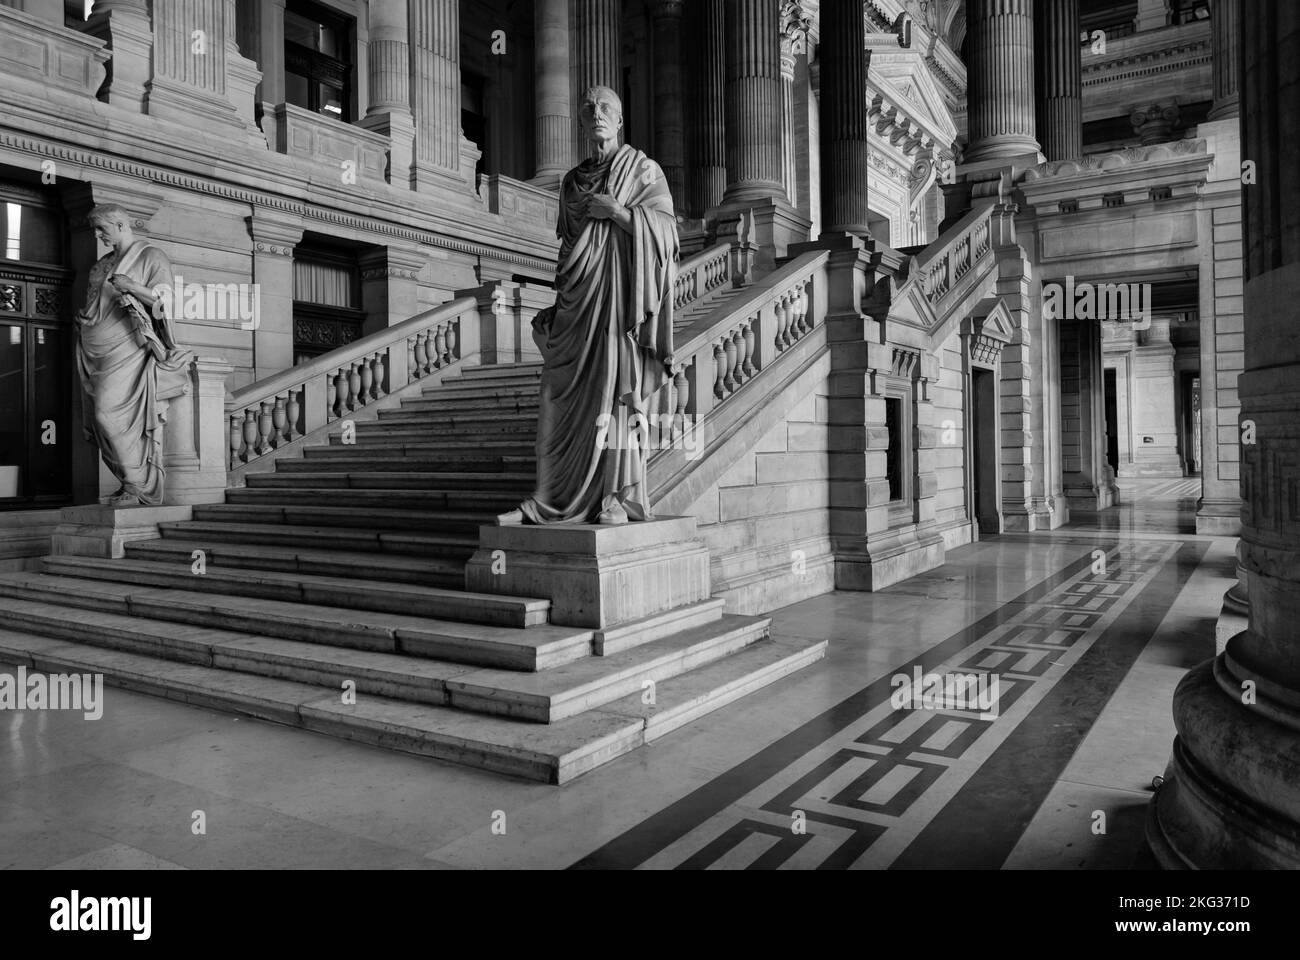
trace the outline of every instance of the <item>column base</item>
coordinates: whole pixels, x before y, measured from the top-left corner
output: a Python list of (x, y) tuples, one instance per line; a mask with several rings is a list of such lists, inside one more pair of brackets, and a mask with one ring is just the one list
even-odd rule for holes
[(544, 526), (482, 526), (479, 547), (466, 566), (466, 589), (473, 592), (551, 599), (550, 623), (561, 625), (604, 629), (704, 601), (710, 598), (709, 550), (696, 534), (696, 519), (686, 516), (615, 526), (572, 524)]
[(1223, 653), (1229, 640), (1248, 629), (1249, 625), (1249, 606), (1245, 598), (1238, 596), (1242, 585), (1239, 583), (1225, 592), (1220, 614), (1216, 622), (1216, 643), (1215, 650), (1216, 656)]
[(755, 266), (764, 272), (773, 269), (777, 261), (787, 256), (791, 245), (808, 241), (811, 224), (798, 211), (782, 198), (760, 197), (752, 200), (724, 199), (723, 204), (707, 215), (710, 233), (716, 235), (737, 233), (731, 226), (745, 214), (752, 214), (754, 222), (753, 241), (757, 247)]
[(835, 551), (835, 589), (874, 592), (940, 566), (945, 562), (944, 536), (931, 530), (921, 532), (912, 529), (870, 536), (860, 548)]
[(1159, 863), (1167, 869), (1300, 869), (1300, 766), (1295, 747), (1300, 715), (1293, 707), (1260, 698), (1256, 705), (1243, 705), (1237, 680), (1227, 669), (1225, 656), (1190, 670), (1175, 692), (1174, 713), (1178, 734), (1164, 782), (1150, 804), (1147, 826), (1147, 839)]
[(1214, 500), (1203, 498), (1198, 502), (1196, 518), (1196, 535), (1221, 536), (1239, 536), (1241, 532), (1241, 500)]
[(88, 505), (62, 509), (51, 540), (51, 553), (57, 556), (76, 556), (115, 559), (125, 557), (124, 545), (129, 542), (160, 538), (159, 524), (166, 522), (181, 522), (193, 519), (191, 506), (131, 507), (115, 507), (107, 505)]

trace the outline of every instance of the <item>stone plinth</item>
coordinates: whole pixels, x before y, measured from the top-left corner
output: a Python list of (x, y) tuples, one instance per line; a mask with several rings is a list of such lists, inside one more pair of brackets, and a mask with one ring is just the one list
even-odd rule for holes
[(192, 506), (134, 507), (114, 507), (106, 505), (88, 505), (62, 509), (51, 542), (51, 552), (57, 556), (76, 556), (119, 559), (124, 556), (124, 545), (129, 542), (159, 538), (160, 523), (188, 521), (192, 518)]
[(473, 592), (547, 598), (552, 601), (551, 622), (558, 625), (605, 628), (656, 615), (710, 598), (709, 549), (697, 538), (695, 518), (667, 518), (615, 527), (585, 524), (542, 526), (494, 526), (481, 528), (479, 549), (466, 566), (466, 589)]

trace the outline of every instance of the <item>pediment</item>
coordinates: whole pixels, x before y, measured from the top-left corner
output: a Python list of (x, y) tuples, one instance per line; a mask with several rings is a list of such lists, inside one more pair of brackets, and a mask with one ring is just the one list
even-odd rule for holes
[(947, 147), (956, 139), (957, 130), (939, 89), (920, 57), (910, 52), (883, 54), (877, 51), (873, 55), (868, 78), (869, 98), (873, 99), (878, 92), (883, 99), (919, 124), (940, 146)]

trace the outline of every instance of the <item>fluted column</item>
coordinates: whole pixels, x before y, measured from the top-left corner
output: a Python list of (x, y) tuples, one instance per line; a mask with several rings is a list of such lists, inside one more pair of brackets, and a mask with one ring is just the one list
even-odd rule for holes
[(406, 0), (371, 0), (369, 11), (369, 38), (367, 54), (369, 103), (366, 114), (359, 125), (388, 137), (390, 141), (390, 182), (409, 188), (414, 164), (415, 125), (411, 108), (411, 66), (408, 16)]
[(775, 0), (726, 0), (725, 15), (726, 84), (725, 89), (727, 187), (724, 199), (728, 202), (785, 197), (782, 181), (782, 157), (779, 7)]
[(1082, 91), (1079, 0), (1037, 0), (1035, 8), (1035, 28), (1038, 41), (1037, 79), (1039, 108), (1037, 130), (1047, 160), (1075, 159), (1082, 157)]
[(106, 90), (109, 104), (138, 113), (145, 111), (146, 85), (149, 80), (153, 41), (148, 9), (144, 0), (96, 0), (91, 17), (83, 27), (83, 32), (105, 41), (112, 51), (112, 69)]
[(664, 171), (676, 210), (684, 212), (686, 207), (684, 114), (682, 72), (682, 31), (684, 0), (655, 0), (651, 5), (654, 59), (654, 148), (657, 161)]
[(792, 206), (798, 206), (798, 186), (797, 151), (799, 146), (795, 137), (795, 70), (800, 57), (806, 55), (807, 50), (809, 22), (798, 0), (781, 0), (781, 38), (780, 47), (781, 69), (782, 142), (784, 146), (782, 180), (787, 198)]
[(966, 163), (1016, 157), (1038, 152), (1035, 117), (1033, 0), (967, 0), (968, 45), (971, 60), (968, 70), (968, 117), (970, 145), (965, 154)]
[[(616, 0), (573, 0), (575, 33), (574, 68), (574, 107), (578, 108), (587, 90), (596, 85), (609, 87), (621, 96), (623, 92), (621, 46), (622, 24), (622, 4)], [(580, 160), (588, 154), (588, 146), (575, 110), (572, 125), (575, 160)]]
[(850, 233), (869, 237), (868, 178), (869, 162), (866, 78), (870, 56), (865, 47), (865, 21), (862, 0), (823, 0), (821, 10), (821, 63), (822, 233)]
[(1245, 245), (1244, 371), (1240, 376), (1243, 509), (1239, 560), (1246, 573), (1249, 602), (1249, 628), (1228, 641), (1224, 654), (1191, 670), (1174, 693), (1175, 741), (1169, 775), (1155, 797), (1147, 834), (1160, 861), (1167, 866), (1223, 869), (1300, 868), (1300, 578), (1300, 338), (1296, 334), (1295, 304), (1300, 300), (1300, 185), (1278, 146), (1294, 139), (1300, 108), (1300, 5), (1288, 2), (1242, 4), (1238, 22), (1244, 71), (1241, 89), (1242, 156), (1258, 161), (1258, 181), (1242, 189)]
[(721, 203), (727, 185), (726, 158), (725, 82), (726, 76), (725, 30), (725, 0), (692, 0), (688, 12), (691, 74), (690, 149), (690, 215), (699, 218)]
[(570, 85), (570, 0), (534, 0), (535, 48), (536, 172), (532, 183), (549, 188), (558, 188), (572, 161), (572, 134), (574, 113)]
[(1211, 8), (1211, 24), (1213, 59), (1213, 103), (1207, 119), (1214, 120), (1233, 118), (1239, 116), (1239, 57), (1240, 33), (1238, 28), (1240, 0), (1213, 0)]
[(419, 190), (435, 184), (442, 178), (461, 178), (461, 82), (459, 58), (460, 29), (458, 0), (419, 0), (408, 5), (411, 76), (411, 105), (416, 127), (414, 180)]

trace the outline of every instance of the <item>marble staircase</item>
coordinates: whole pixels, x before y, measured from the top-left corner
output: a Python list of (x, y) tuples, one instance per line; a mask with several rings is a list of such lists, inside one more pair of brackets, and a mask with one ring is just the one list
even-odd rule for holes
[(227, 491), (225, 503), (194, 507), (191, 520), (160, 523), (159, 538), (128, 543), (121, 559), (61, 555), (46, 558), (42, 572), (0, 574), (0, 660), (49, 673), (96, 672), (116, 686), (515, 776), (560, 784), (823, 657), (825, 643), (772, 639), (767, 618), (724, 615), (722, 601), (705, 599), (607, 630), (554, 623), (551, 600), (466, 591), (465, 565), (479, 544), (479, 529), (527, 495), (532, 485), (540, 366), (524, 365), (472, 367), (356, 428), (355, 442), (308, 448)]

